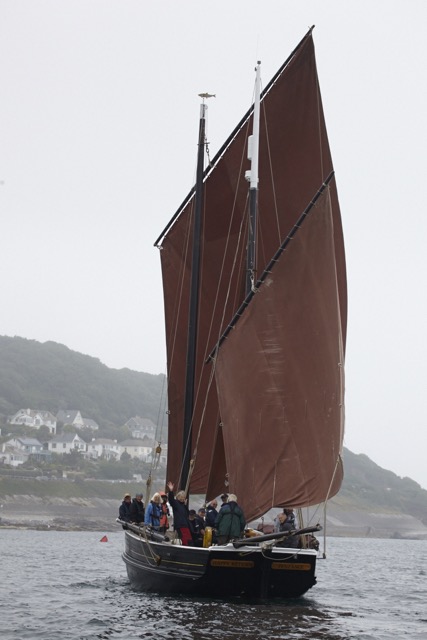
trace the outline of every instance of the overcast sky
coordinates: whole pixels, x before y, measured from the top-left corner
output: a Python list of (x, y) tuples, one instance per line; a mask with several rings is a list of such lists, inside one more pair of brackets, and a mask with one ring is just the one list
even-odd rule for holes
[(346, 246), (349, 293), (349, 318), (346, 366), (346, 446), (401, 476), (409, 476), (427, 488), (426, 440), (427, 402), (427, 300), (426, 122), (427, 106), (426, 0), (275, 0), (184, 0), (143, 1), (119, 0), (0, 0), (0, 202), (1, 212), (0, 289), (0, 334), (63, 343), (72, 349), (96, 357), (108, 366), (155, 373), (165, 372), (165, 358), (160, 260), (153, 243), (194, 182), (200, 92), (208, 91), (218, 96), (209, 103), (208, 137), (212, 156), (251, 103), (255, 61), (261, 59), (264, 86), (313, 23), (319, 76), (340, 199)]

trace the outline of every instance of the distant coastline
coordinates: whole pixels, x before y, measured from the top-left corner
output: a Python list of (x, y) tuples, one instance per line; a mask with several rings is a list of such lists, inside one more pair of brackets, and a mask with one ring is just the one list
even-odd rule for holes
[[(43, 498), (30, 495), (0, 496), (0, 529), (22, 529), (52, 531), (102, 531), (109, 532), (121, 530), (116, 521), (120, 500), (93, 497), (87, 498), (73, 498), (67, 499), (55, 497)], [(427, 527), (419, 520), (409, 515), (394, 512), (350, 509), (332, 500), (328, 506), (326, 534), (330, 536), (364, 538), (403, 539), (427, 539)], [(272, 517), (267, 514), (265, 521), (266, 525)]]

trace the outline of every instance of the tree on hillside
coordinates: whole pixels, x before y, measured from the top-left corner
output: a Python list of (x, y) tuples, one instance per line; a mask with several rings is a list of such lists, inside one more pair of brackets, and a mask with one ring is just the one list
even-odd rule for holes
[(52, 435), (48, 427), (44, 425), (43, 425), (34, 433), (38, 434), (34, 436), (42, 443), (51, 440), (53, 436)]
[(101, 460), (98, 464), (95, 472), (93, 477), (100, 479), (119, 480), (128, 480), (132, 479), (132, 472), (129, 466), (126, 462), (119, 462), (105, 461)]
[(103, 437), (118, 441), (119, 442), (123, 441), (132, 437), (131, 431), (128, 426), (124, 425), (118, 427), (110, 426), (103, 429)]

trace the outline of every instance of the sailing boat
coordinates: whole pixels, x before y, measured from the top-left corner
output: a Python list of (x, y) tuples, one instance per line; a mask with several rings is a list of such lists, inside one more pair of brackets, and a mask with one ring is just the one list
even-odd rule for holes
[[(340, 212), (317, 75), (311, 28), (264, 90), (260, 92), (260, 64), (256, 67), (255, 101), (208, 167), (204, 169), (206, 100), (201, 105), (196, 186), (190, 192), (156, 242), (161, 249), (168, 363), (168, 421), (169, 437), (167, 478), (189, 495), (204, 495), (207, 501), (225, 492), (236, 494), (248, 522), (258, 519), (274, 507), (300, 508), (324, 503), (339, 491), (343, 475), (341, 458), (344, 416), (344, 364), (347, 306), (345, 259)], [(222, 545), (207, 543), (205, 547), (183, 546), (149, 528), (123, 524), (125, 531), (124, 559), (132, 586), (148, 590), (220, 596), (299, 597), (314, 585), (317, 552), (306, 543), (306, 534), (322, 529), (318, 524), (299, 530), (301, 549), (287, 548), (285, 534), (247, 535)], [(246, 155), (249, 140), (250, 168)]]

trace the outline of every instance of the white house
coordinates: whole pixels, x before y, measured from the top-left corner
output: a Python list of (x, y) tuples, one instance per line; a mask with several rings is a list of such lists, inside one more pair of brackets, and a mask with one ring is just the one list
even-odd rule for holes
[(10, 424), (23, 425), (33, 428), (38, 429), (42, 426), (46, 426), (51, 434), (56, 434), (56, 419), (50, 411), (38, 410), (34, 410), (27, 408), (29, 409), (21, 409), (13, 416), (8, 421)]
[(120, 456), (124, 453), (128, 454), (133, 458), (135, 458), (145, 462), (148, 461), (149, 456), (151, 456), (153, 448), (155, 445), (154, 441), (149, 439), (129, 439), (119, 443), (119, 448)]
[(106, 460), (117, 460), (119, 457), (119, 445), (117, 444), (117, 440), (113, 440), (104, 438), (97, 438), (99, 439), (94, 439), (89, 443), (87, 445), (87, 452), (89, 457), (95, 459), (102, 458)]
[(152, 420), (148, 418), (143, 418), (136, 416), (127, 421), (124, 426), (128, 426), (132, 434), (132, 438), (137, 439), (141, 439), (145, 437), (153, 439), (155, 438), (156, 430), (156, 426)]
[(8, 447), (6, 448), (3, 444), (3, 449), (0, 453), (0, 463), (9, 465), (15, 467), (19, 466), (28, 460), (29, 455), (22, 451), (12, 447)]
[(85, 452), (87, 447), (86, 442), (76, 434), (72, 433), (64, 433), (57, 436), (48, 442), (48, 450), (53, 453), (61, 454), (67, 454), (73, 451)]

